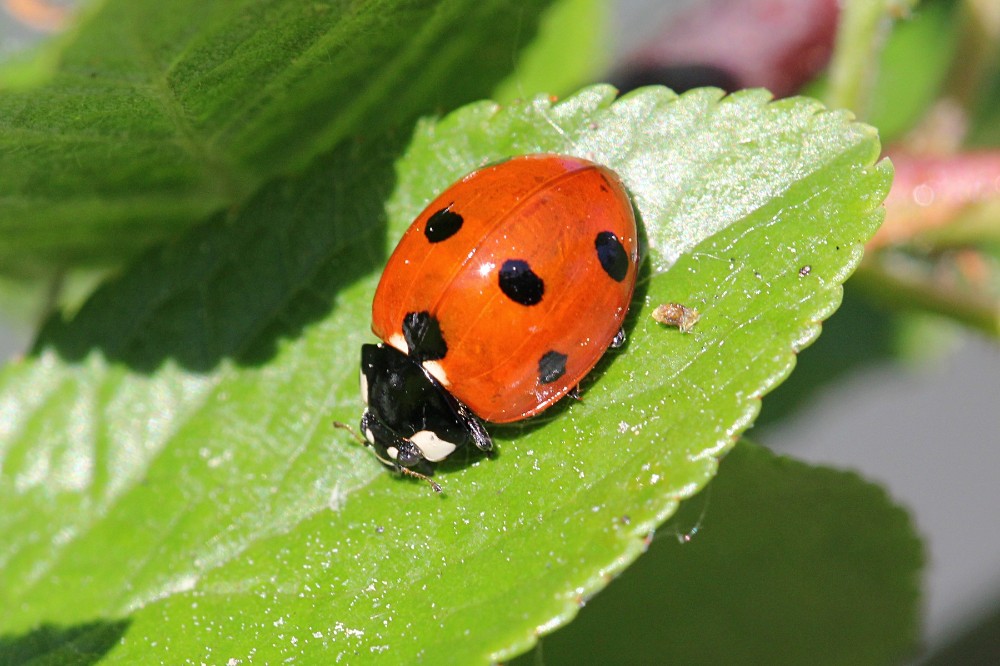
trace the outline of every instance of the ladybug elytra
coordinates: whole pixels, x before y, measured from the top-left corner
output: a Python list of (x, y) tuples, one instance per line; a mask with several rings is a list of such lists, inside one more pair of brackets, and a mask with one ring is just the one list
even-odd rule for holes
[(638, 254), (636, 226), (630, 199), (617, 175), (607, 168), (579, 158), (556, 155), (524, 155), (467, 174), (431, 202), (406, 231), (389, 260), (374, 296), (372, 330), (383, 342), (361, 346), (361, 386), (366, 408), (359, 424), (365, 440), (382, 462), (396, 471), (433, 481), (417, 471), (469, 444), (488, 453), (494, 445), (482, 421), (501, 423), (518, 421), (540, 413), (576, 387), (609, 347), (624, 340), (621, 329), (636, 283)]

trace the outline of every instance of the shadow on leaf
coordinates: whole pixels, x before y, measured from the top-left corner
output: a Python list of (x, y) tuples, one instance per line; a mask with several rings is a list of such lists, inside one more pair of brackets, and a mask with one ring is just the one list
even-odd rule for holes
[(98, 290), (72, 320), (52, 319), (43, 330), (35, 349), (54, 348), (66, 359), (78, 361), (97, 348), (108, 358), (142, 372), (152, 372), (168, 358), (195, 372), (208, 372), (226, 357), (248, 365), (258, 365), (273, 355), (278, 339), (296, 337), (304, 327), (330, 313), (340, 289), (375, 269), (382, 261), (386, 220), (383, 204), (394, 184), (393, 161), (404, 142), (397, 138), (394, 143), (380, 142), (375, 149), (357, 142), (346, 144), (299, 176), (271, 182), (241, 209), (219, 214), (175, 243), (152, 249), (127, 271)]
[(0, 636), (0, 666), (30, 663), (49, 663), (67, 666), (85, 666), (100, 662), (118, 643), (130, 624), (130, 620), (100, 621), (66, 627), (45, 624), (34, 630), (21, 635), (11, 636)]

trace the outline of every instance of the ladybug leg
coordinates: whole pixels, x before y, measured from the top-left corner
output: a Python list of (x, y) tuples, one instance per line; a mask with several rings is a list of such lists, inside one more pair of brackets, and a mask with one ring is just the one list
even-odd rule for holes
[(481, 421), (467, 406), (457, 400), (453, 400), (453, 405), (456, 414), (465, 427), (475, 446), (480, 450), (487, 453), (491, 453), (493, 449), (493, 443), (491, 437)]
[(576, 401), (582, 401), (581, 389), (579, 384), (575, 385), (566, 395)]
[(382, 458), (376, 454), (376, 456), (379, 460), (393, 469), (393, 471), (397, 472), (403, 475), (422, 480), (428, 483), (434, 492), (439, 493), (443, 492), (442, 487), (427, 476), (414, 470), (402, 466), (397, 463), (390, 462)]
[(610, 348), (616, 349), (621, 347), (625, 344), (626, 338), (625, 334), (624, 329), (620, 329), (616, 334), (610, 344)]

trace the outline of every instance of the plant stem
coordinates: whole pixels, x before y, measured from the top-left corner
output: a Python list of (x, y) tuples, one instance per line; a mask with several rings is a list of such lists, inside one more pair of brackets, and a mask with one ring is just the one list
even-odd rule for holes
[(825, 100), (828, 106), (851, 109), (861, 119), (866, 118), (869, 108), (871, 90), (878, 72), (877, 60), (893, 19), (907, 15), (917, 0), (846, 0), (842, 7), (834, 52), (830, 67), (830, 77)]
[(943, 315), (983, 332), (995, 339), (1000, 339), (1000, 303), (981, 294), (961, 291), (924, 276), (892, 270), (874, 259), (867, 256), (852, 278), (852, 282), (880, 301), (896, 307), (919, 309)]

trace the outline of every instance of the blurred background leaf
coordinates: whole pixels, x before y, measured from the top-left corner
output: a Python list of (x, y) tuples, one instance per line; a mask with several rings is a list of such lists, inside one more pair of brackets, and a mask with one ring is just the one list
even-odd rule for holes
[(743, 441), (723, 460), (718, 478), (699, 496), (684, 503), (679, 512), (656, 532), (648, 553), (618, 578), (608, 591), (589, 601), (572, 624), (543, 639), (534, 653), (512, 661), (512, 666), (543, 662), (547, 664), (615, 663), (626, 655), (630, 664), (677, 663), (861, 664), (896, 663), (912, 653), (920, 632), (920, 577), (923, 561), (922, 547), (906, 511), (894, 504), (881, 489), (849, 473), (795, 462)]

